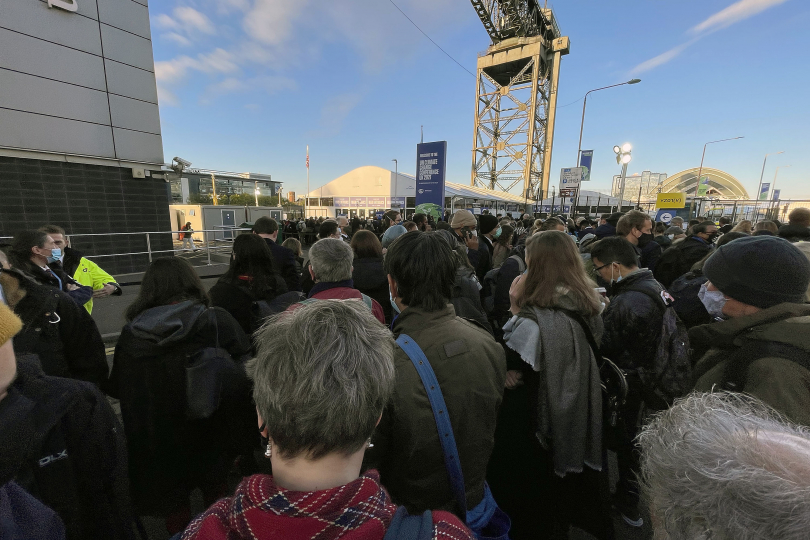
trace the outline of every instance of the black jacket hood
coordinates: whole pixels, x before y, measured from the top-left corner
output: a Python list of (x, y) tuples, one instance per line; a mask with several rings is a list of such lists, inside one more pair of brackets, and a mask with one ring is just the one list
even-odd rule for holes
[(187, 300), (179, 303), (151, 308), (138, 315), (130, 324), (133, 335), (137, 338), (162, 346), (181, 341), (191, 335), (200, 317), (206, 312), (207, 308), (204, 304), (191, 300)]

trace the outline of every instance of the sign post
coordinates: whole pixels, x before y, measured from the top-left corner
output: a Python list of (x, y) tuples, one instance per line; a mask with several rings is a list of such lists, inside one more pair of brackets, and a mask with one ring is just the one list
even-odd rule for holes
[(447, 141), (434, 142), (417, 144), (416, 190), (415, 201), (415, 212), (433, 216), (436, 221), (440, 220), (444, 214)]

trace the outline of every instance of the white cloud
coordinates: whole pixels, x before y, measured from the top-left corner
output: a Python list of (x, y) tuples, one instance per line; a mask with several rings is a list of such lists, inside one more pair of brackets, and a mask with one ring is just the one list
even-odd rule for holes
[(252, 8), (246, 13), (243, 23), (244, 29), (249, 36), (261, 43), (272, 45), (279, 45), (288, 39), (293, 29), (292, 25), (295, 20), (303, 11), (310, 0), (256, 0)]
[(168, 32), (161, 35), (161, 37), (175, 42), (179, 45), (186, 47), (193, 45), (190, 39), (175, 32)]
[(689, 30), (694, 34), (716, 31), (746, 19), (770, 8), (786, 2), (788, 0), (741, 0), (714, 14), (699, 24)]
[(185, 27), (191, 30), (195, 30), (207, 34), (215, 34), (215, 29), (213, 24), (207, 16), (191, 7), (182, 6), (175, 8), (174, 12), (175, 18)]
[(669, 62), (678, 56), (687, 48), (697, 41), (697, 39), (693, 39), (669, 50), (657, 56), (639, 64), (630, 70), (630, 75), (637, 75), (653, 69)]

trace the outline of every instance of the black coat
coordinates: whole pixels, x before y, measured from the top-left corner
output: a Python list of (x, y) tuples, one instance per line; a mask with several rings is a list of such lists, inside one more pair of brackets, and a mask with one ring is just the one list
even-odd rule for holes
[(675, 244), (670, 247), (663, 253), (655, 266), (654, 274), (656, 279), (666, 287), (670, 286), (679, 277), (689, 271), (694, 264), (700, 260), (711, 251), (712, 246), (703, 240), (696, 237), (690, 236)]
[[(52, 275), (33, 263), (29, 261), (21, 270), (33, 277), (40, 284), (61, 290), (67, 294), (77, 305), (82, 306), (93, 297), (93, 288), (89, 286), (82, 286), (63, 270), (61, 263), (56, 262), (48, 265), (49, 269), (57, 276)], [(68, 285), (74, 285), (79, 288), (70, 291)]]
[(653, 292), (656, 296), (664, 289), (654, 278), (652, 272), (644, 268), (613, 284), (610, 288), (610, 303), (603, 313), (604, 329), (601, 345), (601, 352), (616, 363), (620, 368), (631, 370), (637, 367), (648, 366), (654, 360), (660, 340), (665, 306), (663, 298), (659, 304), (641, 290)]
[(642, 268), (646, 268), (654, 272), (657, 263), (663, 252), (662, 248), (656, 241), (651, 241), (643, 248), (639, 248), (640, 254), (640, 265)]
[(780, 227), (778, 231), (779, 236), (793, 242), (806, 241), (810, 241), (810, 228), (800, 225), (788, 224)]
[(265, 241), (270, 248), (275, 262), (275, 270), (281, 274), (287, 286), (287, 291), (301, 291), (301, 285), (298, 271), (295, 262), (295, 255), (293, 251), (276, 243), (272, 239), (265, 238)]
[(213, 306), (219, 307), (230, 313), (238, 323), (246, 335), (250, 336), (254, 330), (257, 323), (254, 319), (252, 308), (254, 300), (265, 300), (269, 302), (281, 294), (287, 292), (286, 282), (276, 273), (276, 280), (275, 289), (266, 293), (263, 297), (259, 298), (252, 294), (246, 283), (235, 283), (222, 278), (208, 291)]
[(0, 484), (14, 480), (30, 493), (58, 513), (65, 525), (70, 540), (103, 539), (133, 539), (132, 517), (127, 476), (127, 457), (123, 431), (106, 398), (90, 383), (43, 375), (35, 356), (22, 356), (17, 359), (18, 377), (0, 404)]
[(479, 255), (479, 259), (477, 263), (475, 263), (476, 272), (479, 282), (483, 283), (485, 275), (492, 269), (493, 246), (491, 241), (485, 236), (481, 235), (479, 238), (479, 246), (478, 251)]
[(212, 486), (225, 481), (228, 465), (238, 454), (249, 452), (252, 444), (258, 445), (255, 410), (250, 396), (251, 386), (245, 375), (236, 385), (239, 390), (222, 397), (220, 408), (207, 420), (186, 420), (185, 366), (189, 356), (218, 342), (239, 365), (250, 350), (250, 341), (232, 316), (220, 308), (207, 309), (202, 304), (186, 301), (178, 304), (157, 307), (146, 310), (125, 326), (117, 343), (110, 383), (110, 394), (120, 399), (130, 460), (129, 469), (133, 500), (140, 513), (163, 515), (188, 498), (189, 493), (197, 486)]
[(387, 277), (383, 264), (383, 258), (355, 258), (353, 262), (353, 270), (352, 277), (354, 288), (370, 297), (378, 302), (382, 308), (385, 315), (386, 324), (390, 324), (393, 316)]
[(23, 322), (24, 328), (13, 340), (15, 354), (36, 354), (40, 359), (44, 371), (47, 375), (84, 380), (102, 387), (107, 380), (108, 368), (104, 344), (96, 323), (85, 309), (77, 304), (66, 294), (52, 287), (42, 285), (17, 270), (4, 270), (0, 275), (0, 284), (9, 305)]

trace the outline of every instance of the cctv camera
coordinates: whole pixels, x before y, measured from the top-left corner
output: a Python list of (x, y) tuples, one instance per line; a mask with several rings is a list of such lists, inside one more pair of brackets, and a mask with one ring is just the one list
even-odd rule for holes
[(188, 161), (178, 157), (174, 157), (173, 160), (179, 164), (184, 167), (190, 167), (192, 163)]

